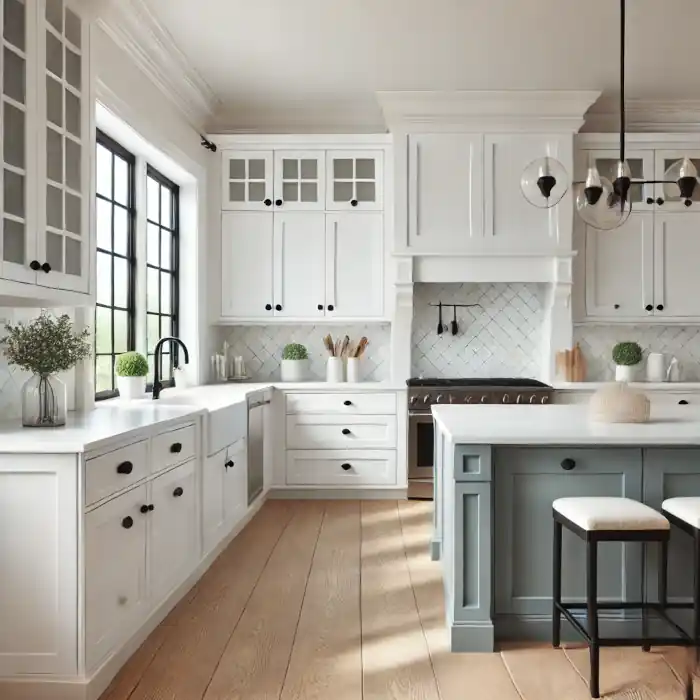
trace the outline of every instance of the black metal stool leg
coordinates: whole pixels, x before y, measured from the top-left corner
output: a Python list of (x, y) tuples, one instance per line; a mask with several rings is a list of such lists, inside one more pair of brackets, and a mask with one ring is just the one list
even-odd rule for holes
[(553, 599), (552, 622), (552, 644), (555, 648), (560, 646), (561, 620), (561, 613), (557, 605), (561, 603), (561, 565), (562, 543), (562, 524), (554, 519), (553, 550)]
[(693, 617), (694, 621), (693, 630), (694, 640), (697, 647), (700, 642), (700, 531), (696, 530), (694, 536), (694, 582), (693, 605)]
[(589, 647), (590, 659), (590, 680), (589, 685), (591, 698), (599, 698), (599, 676), (600, 654), (598, 626), (597, 591), (597, 541), (588, 539), (587, 544), (587, 606), (588, 632), (591, 639)]

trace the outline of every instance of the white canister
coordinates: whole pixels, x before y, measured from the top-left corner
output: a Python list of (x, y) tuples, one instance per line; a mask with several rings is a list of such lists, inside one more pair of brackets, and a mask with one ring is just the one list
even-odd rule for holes
[(306, 373), (308, 362), (308, 360), (287, 360), (283, 359), (281, 362), (281, 378), (283, 382), (289, 382), (293, 383), (304, 382), (306, 379)]
[(342, 383), (344, 380), (344, 363), (342, 358), (336, 357), (329, 357), (327, 363), (326, 381), (330, 383)]
[(661, 353), (649, 353), (646, 364), (646, 380), (649, 382), (666, 382), (666, 363), (664, 355)]
[(352, 357), (347, 359), (346, 370), (347, 378), (347, 382), (351, 382), (356, 383), (360, 381), (360, 358)]
[(615, 380), (619, 382), (633, 382), (635, 378), (636, 372), (636, 365), (616, 365), (615, 372)]

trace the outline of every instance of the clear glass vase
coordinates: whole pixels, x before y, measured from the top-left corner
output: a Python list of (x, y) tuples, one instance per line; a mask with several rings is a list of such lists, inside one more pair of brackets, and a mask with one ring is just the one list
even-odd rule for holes
[(64, 426), (66, 422), (67, 393), (65, 384), (55, 375), (35, 374), (26, 381), (22, 388), (22, 422), (24, 427), (55, 427)]

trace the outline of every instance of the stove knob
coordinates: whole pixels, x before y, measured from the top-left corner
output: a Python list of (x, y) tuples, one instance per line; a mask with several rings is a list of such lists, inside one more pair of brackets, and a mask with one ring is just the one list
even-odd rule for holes
[(439, 394), (436, 399), (436, 403), (440, 403), (443, 401), (444, 397), (442, 394)]
[(424, 404), (428, 404), (430, 401), (430, 396), (431, 395), (427, 394), (423, 397), (423, 402)]
[(481, 404), (485, 404), (488, 402), (488, 398), (490, 398), (486, 395), (484, 395), (483, 397), (482, 395), (480, 402)]
[(412, 405), (416, 403), (418, 399), (418, 397), (414, 395), (412, 395), (409, 400), (409, 403)]
[(522, 395), (520, 394), (519, 393), (516, 399), (516, 404), (521, 404), (523, 399)]
[(511, 403), (510, 402), (510, 397), (508, 394), (504, 394), (502, 399), (502, 403), (505, 404)]
[(536, 402), (537, 396), (534, 394), (530, 397), (529, 402), (530, 404), (534, 404)]
[(541, 400), (541, 404), (547, 404), (549, 401), (549, 397), (547, 396), (543, 396)]
[(470, 404), (472, 403), (472, 396), (467, 396), (464, 400), (465, 403)]
[(455, 402), (455, 396), (451, 394), (449, 396), (449, 403), (451, 404)]

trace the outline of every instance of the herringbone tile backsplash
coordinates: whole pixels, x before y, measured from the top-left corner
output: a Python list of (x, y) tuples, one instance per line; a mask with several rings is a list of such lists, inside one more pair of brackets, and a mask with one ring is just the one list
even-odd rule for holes
[[(544, 319), (544, 286), (536, 284), (454, 284), (417, 284), (414, 288), (414, 315), (412, 339), (412, 366), (414, 376), (435, 377), (539, 377), (542, 365), (541, 332)], [(473, 308), (457, 308), (458, 336), (452, 336), (449, 329), (453, 316), (452, 308), (443, 308), (443, 323), (449, 327), (442, 335), (437, 335), (438, 309), (428, 304), (439, 303), (479, 304)]]
[[(690, 326), (658, 326), (577, 326), (574, 330), (574, 342), (579, 342), (587, 362), (587, 381), (605, 381), (614, 379), (615, 368), (611, 357), (612, 349), (616, 343), (624, 341), (637, 341), (643, 349), (645, 356), (650, 352), (658, 352), (666, 354), (669, 360), (674, 356), (679, 360), (681, 367), (681, 379), (685, 381), (700, 381), (700, 327)], [(645, 380), (644, 360), (638, 371), (638, 380)]]
[(283, 347), (289, 343), (300, 343), (306, 346), (309, 356), (309, 380), (325, 380), (327, 355), (321, 339), (329, 332), (334, 338), (347, 335), (355, 342), (365, 335), (370, 343), (360, 363), (360, 381), (385, 381), (390, 379), (390, 324), (369, 324), (348, 326), (308, 326), (290, 325), (221, 327), (219, 331), (217, 351), (221, 351), (224, 340), (231, 344), (230, 355), (243, 357), (248, 374), (256, 381), (280, 381), (280, 370)]

